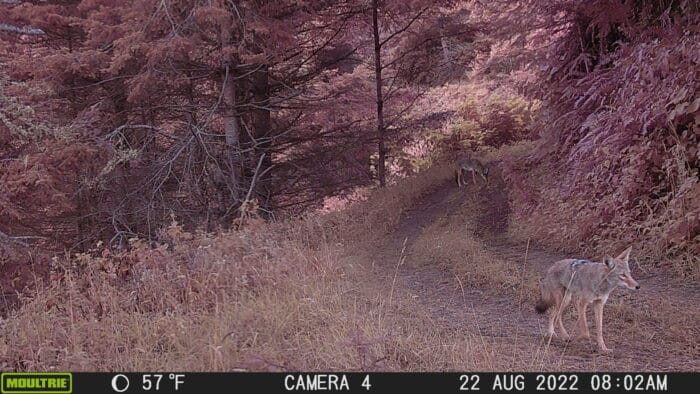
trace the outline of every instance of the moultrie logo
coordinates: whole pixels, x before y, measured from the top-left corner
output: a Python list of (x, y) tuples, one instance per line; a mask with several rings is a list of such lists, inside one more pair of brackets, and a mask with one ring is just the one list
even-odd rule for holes
[(72, 373), (42, 373), (20, 372), (7, 372), (0, 375), (1, 384), (0, 391), (3, 394), (17, 393), (30, 394), (68, 394), (72, 393)]

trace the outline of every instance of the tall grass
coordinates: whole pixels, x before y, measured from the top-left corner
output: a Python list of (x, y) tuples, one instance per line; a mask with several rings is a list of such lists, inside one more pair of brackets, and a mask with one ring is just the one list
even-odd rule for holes
[(239, 231), (217, 235), (186, 233), (176, 222), (164, 231), (163, 244), (155, 249), (133, 239), (131, 251), (115, 254), (106, 250), (56, 260), (51, 282), (40, 281), (32, 294), (23, 296), (22, 305), (0, 324), (0, 368), (7, 370), (71, 370), (75, 371), (114, 370), (262, 371), (273, 370), (426, 370), (477, 367), (474, 346), (466, 338), (460, 342), (443, 336), (417, 304), (399, 290), (390, 298), (382, 278), (375, 276), (362, 260), (348, 254), (346, 245), (357, 245), (382, 236), (397, 224), (402, 211), (419, 196), (442, 179), (434, 175), (448, 170), (434, 168), (416, 179), (372, 194), (368, 203), (354, 205), (345, 211), (276, 223), (251, 222)]

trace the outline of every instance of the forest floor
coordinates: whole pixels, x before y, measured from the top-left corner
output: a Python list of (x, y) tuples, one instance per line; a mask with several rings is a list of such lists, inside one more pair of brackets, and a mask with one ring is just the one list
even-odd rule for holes
[[(505, 185), (496, 164), (491, 162), (492, 174), (487, 185), (479, 182), (460, 188), (452, 181), (448, 181), (422, 195), (415, 205), (405, 211), (396, 229), (387, 237), (377, 240), (365, 250), (348, 252), (362, 257), (377, 279), (377, 285), (390, 290), (390, 298), (405, 297), (417, 300), (443, 338), (468, 338), (469, 342), (479, 342), (491, 351), (483, 365), (485, 370), (525, 370), (696, 371), (700, 370), (700, 288), (697, 284), (683, 284), (665, 273), (642, 272), (634, 262), (634, 249), (632, 253), (632, 273), (642, 287), (637, 291), (614, 289), (604, 313), (604, 339), (613, 352), (608, 354), (598, 351), (594, 340), (596, 332), (590, 307), (588, 321), (592, 340), (577, 339), (573, 304), (564, 315), (564, 323), (572, 336), (572, 340), (550, 339), (546, 336), (547, 317), (534, 312), (535, 297), (532, 290), (549, 265), (562, 258), (571, 257), (597, 259), (603, 256), (567, 256), (516, 238), (508, 232), (509, 206)], [(461, 229), (471, 234), (486, 254), (521, 273), (520, 285), (502, 288), (469, 283), (469, 272), (482, 270), (481, 276), (498, 275), (479, 265), (488, 263), (465, 258), (456, 264), (441, 261), (437, 249), (443, 247), (433, 233)]]

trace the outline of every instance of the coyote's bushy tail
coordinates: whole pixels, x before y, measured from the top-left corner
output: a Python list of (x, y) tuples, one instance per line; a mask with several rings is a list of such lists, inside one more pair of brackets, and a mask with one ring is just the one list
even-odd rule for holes
[(541, 314), (546, 312), (554, 303), (552, 292), (544, 287), (542, 281), (540, 284), (541, 294), (540, 299), (536, 302), (535, 306), (535, 310)]

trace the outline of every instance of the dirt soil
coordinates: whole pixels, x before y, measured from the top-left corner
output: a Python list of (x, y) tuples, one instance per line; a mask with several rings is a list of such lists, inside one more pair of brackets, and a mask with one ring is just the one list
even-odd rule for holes
[[(563, 320), (573, 339), (567, 340), (546, 337), (547, 317), (534, 312), (535, 298), (518, 303), (516, 294), (509, 295), (483, 287), (474, 287), (460, 280), (442, 264), (419, 264), (411, 260), (415, 250), (410, 247), (426, 228), (450, 220), (460, 220), (465, 208), (475, 216), (469, 221), (475, 228), (471, 229), (489, 253), (524, 270), (533, 271), (539, 279), (554, 261), (567, 257), (597, 259), (598, 256), (563, 255), (534, 244), (513, 239), (507, 231), (510, 210), (506, 189), (496, 163), (491, 163), (492, 173), (487, 187), (479, 184), (460, 188), (451, 180), (425, 194), (415, 205), (405, 212), (398, 226), (390, 236), (376, 242), (365, 254), (371, 258), (378, 275), (396, 279), (396, 293), (414, 298), (426, 307), (439, 330), (449, 336), (472, 336), (489, 344), (491, 349), (496, 349), (493, 362), (482, 370), (627, 371), (700, 371), (700, 287), (696, 284), (682, 284), (666, 273), (642, 272), (632, 260), (633, 275), (640, 282), (641, 290), (634, 292), (619, 288), (613, 291), (604, 313), (604, 338), (613, 352), (608, 354), (598, 351), (594, 340), (596, 333), (592, 312), (589, 307), (588, 323), (591, 333), (591, 340), (576, 338), (574, 309), (571, 305)], [(403, 258), (403, 262), (397, 269), (397, 262)], [(464, 264), (480, 264), (475, 260)]]

